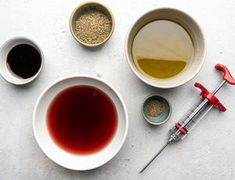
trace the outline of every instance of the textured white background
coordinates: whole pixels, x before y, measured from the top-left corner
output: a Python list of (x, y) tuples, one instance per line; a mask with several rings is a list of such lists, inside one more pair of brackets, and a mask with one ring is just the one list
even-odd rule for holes
[[(160, 179), (179, 180), (183, 179), (224, 180), (230, 180), (235, 179), (235, 107), (235, 87), (227, 85), (217, 94), (229, 110), (225, 113), (220, 113), (215, 109), (202, 121), (184, 141), (169, 147), (149, 168), (144, 174), (138, 174), (138, 172), (160, 147), (165, 143), (168, 131), (193, 105), (199, 101), (199, 91), (192, 87), (195, 81), (200, 81), (212, 90), (221, 82), (221, 76), (213, 68), (216, 63), (223, 63), (235, 72), (235, 0), (216, 0), (212, 1), (196, 0), (130, 0), (126, 1), (102, 0), (113, 12), (116, 20), (116, 26), (113, 36), (103, 47), (93, 50), (86, 49), (75, 42), (72, 37), (69, 30), (69, 18), (73, 9), (83, 1), (77, 0), (60, 0), (56, 1), (40, 0), (0, 0), (0, 45), (13, 36), (26, 36), (36, 41), (42, 49), (45, 56), (45, 66), (39, 78), (29, 85), (20, 87), (12, 85), (0, 78), (0, 180), (28, 180), (93, 179), (114, 180), (139, 179)], [(118, 155), (105, 165), (97, 169), (84, 172), (78, 172), (65, 169), (57, 165), (47, 158), (39, 148), (34, 138), (32, 128), (32, 116), (33, 108), (37, 98), (44, 88), (59, 78), (69, 75), (80, 74), (79, 73), (100, 76), (115, 87), (123, 97), (128, 109), (130, 126), (127, 140)], [(158, 7), (171, 7), (178, 8), (188, 13), (198, 21), (204, 31), (207, 42), (207, 57), (200, 73), (188, 83), (180, 87), (168, 90), (163, 90), (150, 87), (138, 80), (128, 67), (124, 52), (124, 43), (128, 30), (136, 19), (145, 12)], [(140, 112), (142, 102), (145, 97), (152, 93), (156, 93), (164, 96), (171, 102), (173, 109), (172, 117), (166, 124), (159, 127), (151, 127), (143, 121)]]

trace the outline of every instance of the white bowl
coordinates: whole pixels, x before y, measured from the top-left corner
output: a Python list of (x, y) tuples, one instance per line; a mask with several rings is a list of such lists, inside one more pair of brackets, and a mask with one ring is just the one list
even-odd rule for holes
[[(179, 10), (171, 8), (160, 8), (148, 12), (140, 17), (134, 24), (131, 28), (128, 34), (125, 46), (125, 50), (128, 63), (131, 69), (139, 79), (148, 84), (154, 87), (163, 88), (171, 88), (179, 86), (187, 82), (193, 78), (197, 74), (201, 68), (204, 61), (206, 49), (205, 44), (205, 39), (202, 31), (200, 27), (194, 19), (187, 14)], [(183, 27), (188, 33), (191, 37), (194, 47), (194, 56), (191, 63), (189, 65), (180, 75), (171, 78), (165, 79), (161, 79), (151, 78), (144, 75), (138, 70), (134, 62), (132, 55), (132, 46), (135, 36), (142, 27), (150, 22), (155, 20), (169, 20), (177, 23)]]
[[(36, 78), (37, 78), (41, 71), (43, 67), (44, 61), (43, 53), (42, 52), (38, 45), (32, 40), (24, 37), (18, 37), (10, 39), (3, 44), (0, 49), (0, 73), (5, 80), (13, 84), (17, 85), (21, 85), (26, 84), (32, 81)], [(29, 78), (24, 79), (20, 77), (13, 73), (7, 65), (7, 56), (9, 52), (11, 49), (20, 44), (27, 44), (32, 46), (37, 50), (41, 57), (41, 64), (40, 68), (37, 73), (33, 76)]]
[[(88, 76), (74, 76), (65, 78), (56, 82), (44, 90), (38, 99), (34, 109), (33, 118), (33, 129), (36, 140), (43, 152), (52, 160), (58, 164), (66, 168), (74, 170), (87, 170), (91, 169), (96, 168), (104, 164), (113, 158), (118, 152), (122, 146), (125, 140), (127, 134), (128, 128), (128, 120), (126, 108), (124, 103), (122, 99), (118, 93), (109, 85), (105, 82), (97, 78)], [(60, 92), (69, 87), (76, 86), (79, 85), (90, 85), (98, 88), (103, 91), (111, 98), (115, 105), (117, 110), (118, 118), (118, 125), (117, 130), (113, 138), (109, 144), (105, 148), (98, 152), (93, 154), (87, 155), (82, 155), (72, 154), (65, 151), (55, 144), (49, 133), (47, 128), (46, 117), (47, 111), (50, 104), (54, 97)]]

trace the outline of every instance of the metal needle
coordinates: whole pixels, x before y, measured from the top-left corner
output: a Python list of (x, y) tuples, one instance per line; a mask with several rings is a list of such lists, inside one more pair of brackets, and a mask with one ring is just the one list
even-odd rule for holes
[(141, 173), (153, 162), (156, 157), (158, 157), (158, 156), (168, 145), (171, 141), (168, 141), (168, 143), (164, 145), (156, 155), (151, 159), (139, 173)]

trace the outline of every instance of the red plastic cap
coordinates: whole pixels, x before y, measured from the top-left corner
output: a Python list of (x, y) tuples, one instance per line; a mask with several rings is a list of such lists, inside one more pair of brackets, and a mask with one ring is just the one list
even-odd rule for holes
[(221, 64), (217, 64), (215, 67), (216, 69), (223, 72), (223, 79), (227, 81), (229, 84), (234, 85), (235, 85), (235, 80), (232, 76), (230, 72), (227, 67)]

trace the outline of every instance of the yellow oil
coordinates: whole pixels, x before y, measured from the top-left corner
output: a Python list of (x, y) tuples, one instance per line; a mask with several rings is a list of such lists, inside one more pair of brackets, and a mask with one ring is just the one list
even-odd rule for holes
[(185, 67), (186, 66), (186, 62), (185, 61), (175, 60), (166, 60), (148, 59), (138, 59), (138, 64), (142, 71), (147, 74), (151, 76), (151, 77), (165, 79), (165, 78), (169, 78), (176, 75), (182, 71)]
[(194, 48), (193, 43), (190, 36), (184, 28), (178, 24), (172, 21), (166, 20), (157, 20), (147, 24), (141, 28), (134, 38), (132, 46), (132, 56), (134, 60), (136, 66), (143, 75), (148, 76), (154, 78), (158, 78), (162, 79), (171, 78), (180, 75), (180, 73), (186, 70), (190, 63), (194, 55)]

